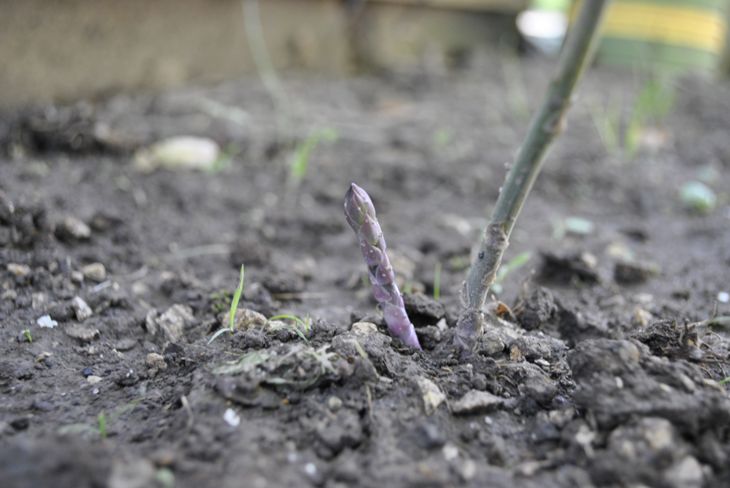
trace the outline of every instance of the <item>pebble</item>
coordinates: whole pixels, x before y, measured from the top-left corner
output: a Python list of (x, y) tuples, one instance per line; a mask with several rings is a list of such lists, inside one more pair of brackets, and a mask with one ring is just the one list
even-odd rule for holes
[(39, 318), (38, 318), (36, 322), (39, 327), (44, 328), (55, 328), (58, 324), (58, 322), (54, 320), (49, 316), (51, 315), (44, 315)]
[(93, 375), (93, 370), (91, 367), (87, 367), (83, 369), (82, 370), (82, 375), (86, 378)]
[(434, 382), (424, 377), (418, 376), (415, 381), (422, 399), (425, 415), (432, 415), (438, 407), (446, 400), (446, 396), (444, 394)]
[(25, 277), (30, 274), (31, 270), (29, 266), (21, 264), (12, 263), (7, 264), (7, 269), (10, 273), (19, 278)]
[(125, 352), (131, 350), (137, 346), (137, 340), (132, 338), (123, 338), (113, 344), (114, 349), (121, 352)]
[(72, 216), (66, 216), (60, 223), (56, 229), (56, 234), (59, 239), (66, 240), (74, 239), (81, 240), (89, 239), (91, 235), (91, 230), (89, 226), (79, 219)]
[(652, 319), (653, 318), (651, 313), (647, 311), (642, 308), (637, 306), (634, 310), (632, 317), (632, 325), (639, 327), (643, 327), (647, 326)]
[(220, 147), (216, 142), (208, 138), (192, 136), (177, 136), (162, 140), (145, 149), (138, 151), (134, 157), (134, 164), (136, 169), (143, 172), (150, 172), (160, 168), (175, 170), (178, 169), (211, 170), (220, 157)]
[(105, 280), (107, 275), (105, 266), (101, 263), (96, 262), (84, 266), (81, 268), (81, 272), (84, 278), (93, 281), (97, 282), (101, 282)]
[(240, 417), (233, 409), (229, 408), (224, 412), (223, 419), (228, 425), (232, 427), (237, 427), (240, 423)]
[[(238, 308), (235, 315), (234, 324), (234, 328), (240, 330), (247, 330), (254, 327), (264, 327), (268, 322), (267, 318), (262, 314), (253, 310), (245, 308)], [(229, 313), (225, 313), (221, 315), (221, 324), (227, 328), (229, 325)]]
[(69, 336), (82, 342), (90, 342), (99, 337), (100, 333), (98, 329), (91, 327), (78, 324), (64, 328), (64, 332)]
[(91, 375), (86, 378), (86, 379), (89, 384), (93, 385), (98, 383), (102, 381), (102, 378), (99, 376), (95, 375)]
[(357, 322), (352, 325), (351, 330), (355, 335), (360, 336), (366, 336), (372, 334), (377, 333), (377, 326), (370, 322)]
[(145, 362), (150, 371), (149, 372), (153, 375), (162, 370), (167, 369), (167, 364), (164, 357), (160, 354), (152, 352), (147, 354)]
[(93, 311), (85, 301), (81, 297), (77, 296), (72, 299), (71, 305), (76, 317), (78, 321), (83, 321), (89, 318), (93, 315)]
[(693, 456), (686, 456), (666, 471), (665, 478), (668, 482), (667, 486), (678, 487), (699, 487), (703, 485), (703, 474), (702, 467), (698, 461)]
[(343, 404), (342, 400), (338, 397), (334, 396), (330, 396), (327, 401), (327, 405), (330, 410), (334, 412), (340, 409), (343, 405)]
[(722, 291), (717, 294), (717, 298), (718, 302), (723, 303), (729, 303), (730, 301), (730, 293), (723, 291)]
[(147, 330), (155, 336), (160, 332), (164, 335), (167, 340), (171, 342), (178, 342), (183, 338), (186, 327), (192, 325), (195, 321), (192, 310), (188, 305), (174, 304), (158, 317), (153, 309), (146, 318)]
[(497, 396), (485, 391), (471, 390), (458, 400), (451, 403), (451, 410), (456, 415), (464, 415), (487, 412), (495, 410), (504, 404), (505, 399)]

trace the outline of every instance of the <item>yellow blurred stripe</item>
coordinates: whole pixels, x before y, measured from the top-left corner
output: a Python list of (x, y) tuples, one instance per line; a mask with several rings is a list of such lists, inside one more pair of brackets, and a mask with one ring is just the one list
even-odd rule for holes
[(710, 11), (704, 11), (698, 8), (661, 5), (646, 3), (626, 3), (617, 1), (610, 5), (605, 17), (603, 29), (604, 35), (612, 37), (632, 38), (665, 43), (700, 49), (718, 53), (722, 51), (727, 27), (721, 13)]

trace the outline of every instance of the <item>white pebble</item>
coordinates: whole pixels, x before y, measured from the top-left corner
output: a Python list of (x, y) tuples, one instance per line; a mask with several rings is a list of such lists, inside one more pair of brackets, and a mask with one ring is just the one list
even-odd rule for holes
[(37, 319), (37, 325), (41, 327), (42, 328), (55, 328), (58, 324), (58, 322), (54, 320), (49, 316), (51, 315), (44, 315)]
[(729, 293), (725, 291), (722, 291), (717, 294), (717, 300), (722, 303), (726, 303), (730, 302), (730, 293)]
[(223, 416), (224, 421), (229, 425), (233, 427), (237, 427), (240, 423), (240, 418), (236, 412), (232, 408), (227, 408)]
[(315, 464), (310, 462), (310, 463), (305, 464), (304, 469), (305, 473), (310, 476), (315, 476), (317, 473), (317, 468)]

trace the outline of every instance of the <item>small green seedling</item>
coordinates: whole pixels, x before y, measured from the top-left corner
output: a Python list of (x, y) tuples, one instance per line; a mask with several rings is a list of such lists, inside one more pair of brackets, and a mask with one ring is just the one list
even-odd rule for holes
[(436, 262), (434, 269), (433, 290), (433, 296), (434, 300), (440, 300), (441, 278), (442, 266), (440, 262)]
[(492, 290), (496, 294), (503, 292), (502, 282), (511, 272), (525, 265), (531, 257), (531, 252), (527, 251), (519, 254), (506, 263), (501, 266), (497, 274)]
[(27, 341), (27, 342), (32, 343), (33, 341), (33, 340), (30, 329), (25, 328), (22, 332), (23, 335)]
[(303, 341), (308, 343), (309, 341), (307, 336), (311, 333), (312, 325), (311, 320), (308, 316), (303, 319), (293, 314), (281, 314), (272, 317), (268, 320), (286, 320), (291, 322), (290, 326), (293, 332), (300, 337)]
[(245, 272), (245, 266), (241, 264), (239, 283), (232, 297), (229, 313), (229, 327), (220, 329), (212, 335), (208, 342), (209, 345), (219, 336), (226, 332), (233, 333), (235, 329), (235, 319), (238, 306), (244, 288)]
[(718, 382), (718, 384), (723, 385), (730, 383), (730, 376), (728, 376)]
[(675, 100), (675, 88), (670, 79), (662, 79), (655, 76), (647, 80), (636, 97), (627, 121), (622, 115), (620, 108), (621, 103), (609, 103), (605, 108), (597, 107), (591, 110), (591, 116), (595, 127), (604, 146), (609, 153), (617, 153), (622, 150), (625, 157), (631, 158), (635, 155), (640, 143), (641, 136), (649, 125), (660, 125), (669, 114), (674, 106)]
[(289, 177), (288, 182), (290, 186), (298, 187), (304, 179), (307, 173), (312, 153), (321, 142), (333, 142), (337, 140), (338, 136), (337, 131), (331, 128), (326, 128), (317, 130), (310, 134), (305, 140), (298, 144), (289, 165)]
[(105, 413), (103, 411), (98, 414), (97, 421), (98, 427), (98, 431), (100, 438), (105, 439), (107, 438), (107, 421)]

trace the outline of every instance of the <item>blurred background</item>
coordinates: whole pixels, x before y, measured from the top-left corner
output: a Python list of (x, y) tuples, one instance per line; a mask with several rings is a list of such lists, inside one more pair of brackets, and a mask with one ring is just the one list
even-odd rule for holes
[[(399, 70), (415, 67), (442, 70), (464, 67), (481, 54), (496, 51), (555, 56), (576, 6), (571, 0), (165, 0), (154, 1), (69, 0), (56, 2), (3, 0), (0, 18), (0, 108), (12, 108), (30, 104), (73, 101), (128, 90), (159, 90), (192, 83), (218, 82), (250, 74), (276, 79), (275, 73), (304, 72), (343, 76), (357, 73)], [(615, 0), (607, 13), (597, 62), (643, 70), (685, 72), (703, 76), (727, 76), (730, 70), (727, 34), (729, 0)]]

